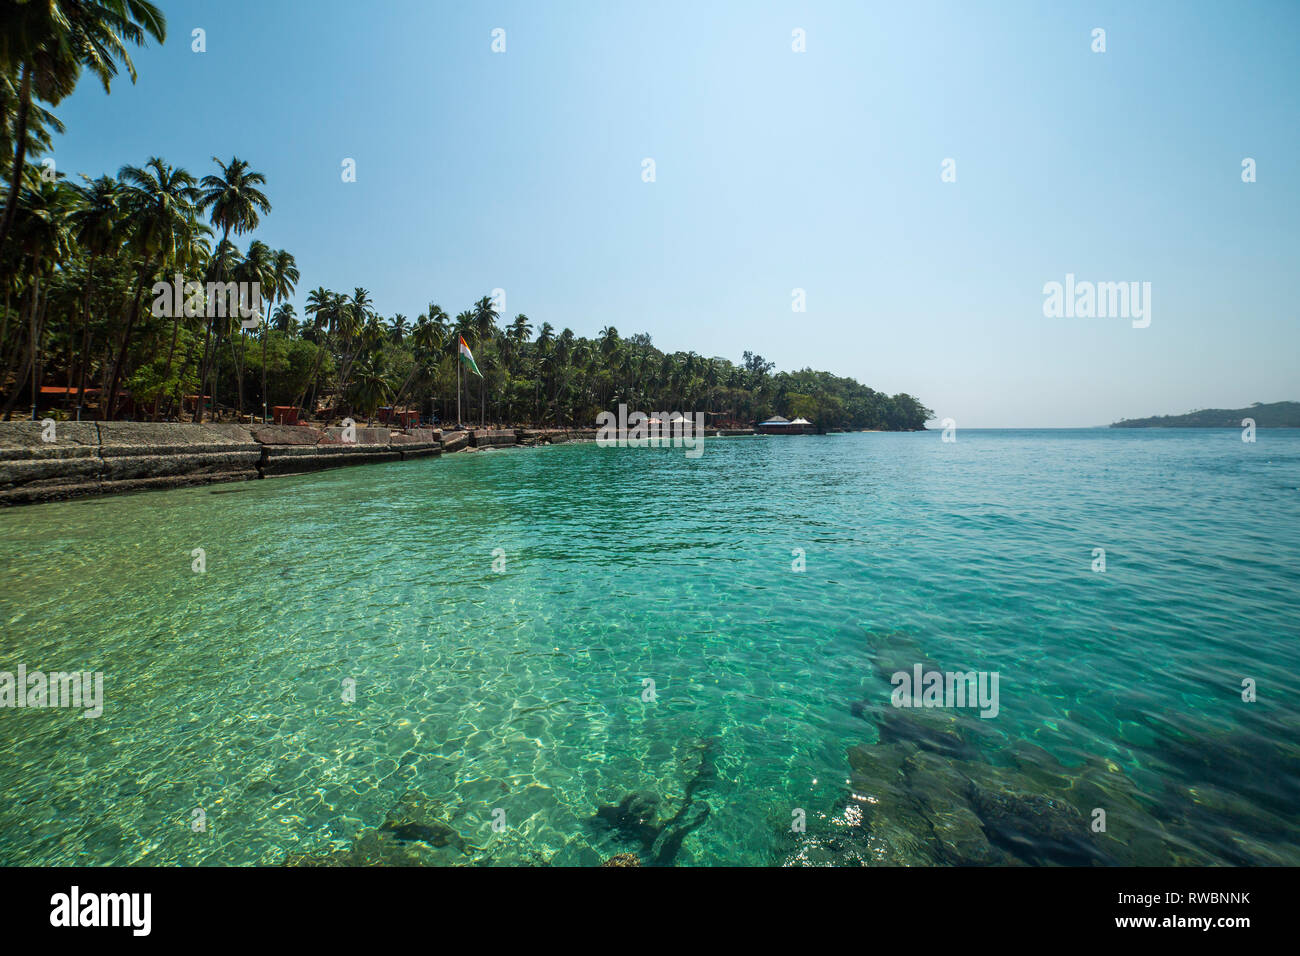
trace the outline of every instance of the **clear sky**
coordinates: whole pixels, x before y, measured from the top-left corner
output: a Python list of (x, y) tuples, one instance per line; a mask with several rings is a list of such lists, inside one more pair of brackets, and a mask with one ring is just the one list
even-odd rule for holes
[[(295, 253), (302, 275), (296, 306), (312, 287), (369, 289), (381, 314), (415, 317), (433, 300), (453, 315), (496, 287), (506, 290), (506, 312), (590, 336), (609, 323), (625, 335), (646, 330), (658, 347), (738, 359), (749, 348), (784, 368), (824, 368), (889, 392), (908, 391), (961, 427), (1099, 425), (1121, 418), (1300, 398), (1300, 3), (924, 3), (590, 2), (454, 3), (443, 0), (162, 0), (169, 41), (137, 53), (138, 84), (120, 78), (108, 98), (90, 77), (55, 111), (69, 127), (53, 153), (61, 172), (97, 174), (158, 155), (201, 176), (233, 153), (266, 174), (273, 210), (253, 237)], [(1043, 286), (1070, 273), (1080, 280), (1151, 282), (1151, 326), (1138, 330), (1123, 318), (1044, 318)], [(1241, 182), (1244, 157), (1257, 160), (1257, 183)], [(193, 28), (206, 30), (206, 53), (191, 52)], [(792, 312), (792, 289), (806, 290), (806, 313)], [(944, 159), (955, 159), (956, 183), (940, 181)], [(342, 182), (343, 159), (356, 160), (356, 183)], [(506, 52), (491, 52), (493, 29), (505, 29)], [(806, 53), (792, 51), (794, 29), (806, 31)], [(655, 182), (642, 181), (642, 159), (655, 160)], [(1106, 52), (1092, 52), (1096, 27), (1105, 28)]]

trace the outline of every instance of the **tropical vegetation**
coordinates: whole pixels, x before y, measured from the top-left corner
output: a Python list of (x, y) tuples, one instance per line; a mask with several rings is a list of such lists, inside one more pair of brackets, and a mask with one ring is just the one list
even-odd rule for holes
[[(212, 158), (212, 168), (192, 173), (156, 155), (112, 173), (75, 181), (41, 159), (62, 127), (52, 111), (87, 71), (108, 87), (121, 69), (135, 79), (129, 48), (166, 37), (165, 18), (153, 3), (139, 0), (0, 0), (0, 172), (4, 209), (0, 221), (0, 415), (202, 421), (209, 416), (263, 418), (276, 406), (300, 407), (311, 417), (374, 416), (384, 407), (408, 407), (438, 419), (499, 422), (592, 427), (597, 412), (625, 403), (632, 409), (709, 412), (711, 424), (746, 424), (773, 414), (807, 418), (826, 428), (920, 429), (933, 414), (909, 394), (886, 396), (853, 380), (811, 370), (773, 373), (774, 364), (747, 351), (740, 362), (657, 348), (646, 333), (624, 336), (611, 324), (589, 338), (524, 315), (504, 316), (487, 295), (453, 315), (432, 301), (417, 317), (382, 314), (371, 291), (359, 286), (340, 291), (320, 285), (306, 293), (301, 315), (292, 302), (303, 279), (293, 254), (261, 240), (272, 207), (266, 177), (242, 157)], [(215, 310), (205, 291), (197, 309), (153, 309), (155, 283), (171, 283), (176, 275), (203, 284), (258, 283), (262, 306), (254, 323)], [(458, 375), (458, 335), (472, 348), (482, 375)]]
[(1247, 418), (1260, 428), (1300, 428), (1300, 403), (1292, 401), (1282, 401), (1268, 404), (1256, 402), (1250, 406), (1236, 409), (1201, 409), (1179, 415), (1170, 415), (1124, 420), (1114, 423), (1110, 427), (1119, 428), (1190, 427), (1241, 428)]

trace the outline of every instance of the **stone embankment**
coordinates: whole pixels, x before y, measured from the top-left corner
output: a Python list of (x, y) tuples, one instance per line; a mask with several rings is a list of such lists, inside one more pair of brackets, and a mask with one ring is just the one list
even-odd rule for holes
[(39, 422), (0, 422), (0, 505), (36, 502), (91, 495), (251, 479), (308, 472), (343, 465), (405, 460), (442, 453), (441, 432), (427, 428), (393, 432), (386, 428), (355, 428), (355, 435), (345, 435), (342, 428), (320, 429), (302, 426), (109, 422), (60, 422), (45, 427)]
[[(399, 461), (460, 451), (595, 440), (596, 429), (483, 429), (448, 432), (425, 428), (391, 430), (387, 427), (321, 428), (299, 425), (160, 423), (125, 422), (58, 422), (0, 421), (0, 505), (31, 503), (84, 496), (298, 474), (345, 465)], [(752, 434), (752, 430), (709, 431), (714, 435)]]

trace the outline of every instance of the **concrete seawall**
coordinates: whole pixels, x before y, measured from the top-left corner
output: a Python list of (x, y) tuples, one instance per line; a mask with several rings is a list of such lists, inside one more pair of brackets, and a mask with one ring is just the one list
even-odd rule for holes
[[(562, 428), (530, 429), (484, 429), (444, 433), (432, 428), (392, 431), (386, 427), (357, 427), (347, 436), (342, 428), (270, 425), (110, 422), (60, 422), (54, 424), (52, 437), (39, 421), (0, 422), (0, 506), (48, 501), (84, 496), (301, 474), (346, 465), (400, 461), (476, 449), (551, 444), (595, 440), (596, 429)], [(752, 434), (752, 430), (711, 430), (714, 436)]]
[(52, 439), (39, 422), (0, 422), (0, 505), (31, 503), (84, 496), (305, 473), (329, 467), (425, 457), (443, 453), (440, 431), (416, 428), (404, 433), (390, 433), (389, 428), (355, 428), (355, 441), (345, 441), (342, 428), (320, 429), (301, 426), (109, 422), (55, 423)]
[(529, 446), (543, 444), (555, 444), (586, 440), (595, 440), (597, 433), (596, 429), (583, 429), (571, 428), (567, 429), (552, 428), (548, 429), (520, 429), (516, 430), (518, 444)]
[(517, 440), (516, 432), (511, 429), (479, 429), (470, 432), (470, 442), (475, 448), (512, 446), (516, 444)]

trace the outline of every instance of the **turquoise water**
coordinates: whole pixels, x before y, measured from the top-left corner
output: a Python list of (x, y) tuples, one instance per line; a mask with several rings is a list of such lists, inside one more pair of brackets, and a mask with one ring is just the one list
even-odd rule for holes
[[(1300, 668), (1300, 432), (1261, 431), (1256, 445), (1221, 430), (964, 431), (946, 445), (937, 433), (711, 439), (698, 460), (671, 449), (601, 449), (588, 444), (474, 453), (264, 481), (34, 506), (0, 512), (0, 670), (103, 670), (104, 715), (90, 720), (68, 710), (0, 709), (0, 864), (273, 864), (291, 860), (592, 864), (620, 852), (672, 865), (824, 863), (1300, 863), (1300, 718), (1295, 677)], [(999, 672), (999, 713), (891, 707), (889, 673), (913, 666)], [(1259, 699), (1242, 701), (1242, 679), (1254, 679)], [(192, 571), (192, 549), (205, 549), (206, 572)], [(1106, 549), (1106, 571), (1092, 570), (1097, 547)]]

